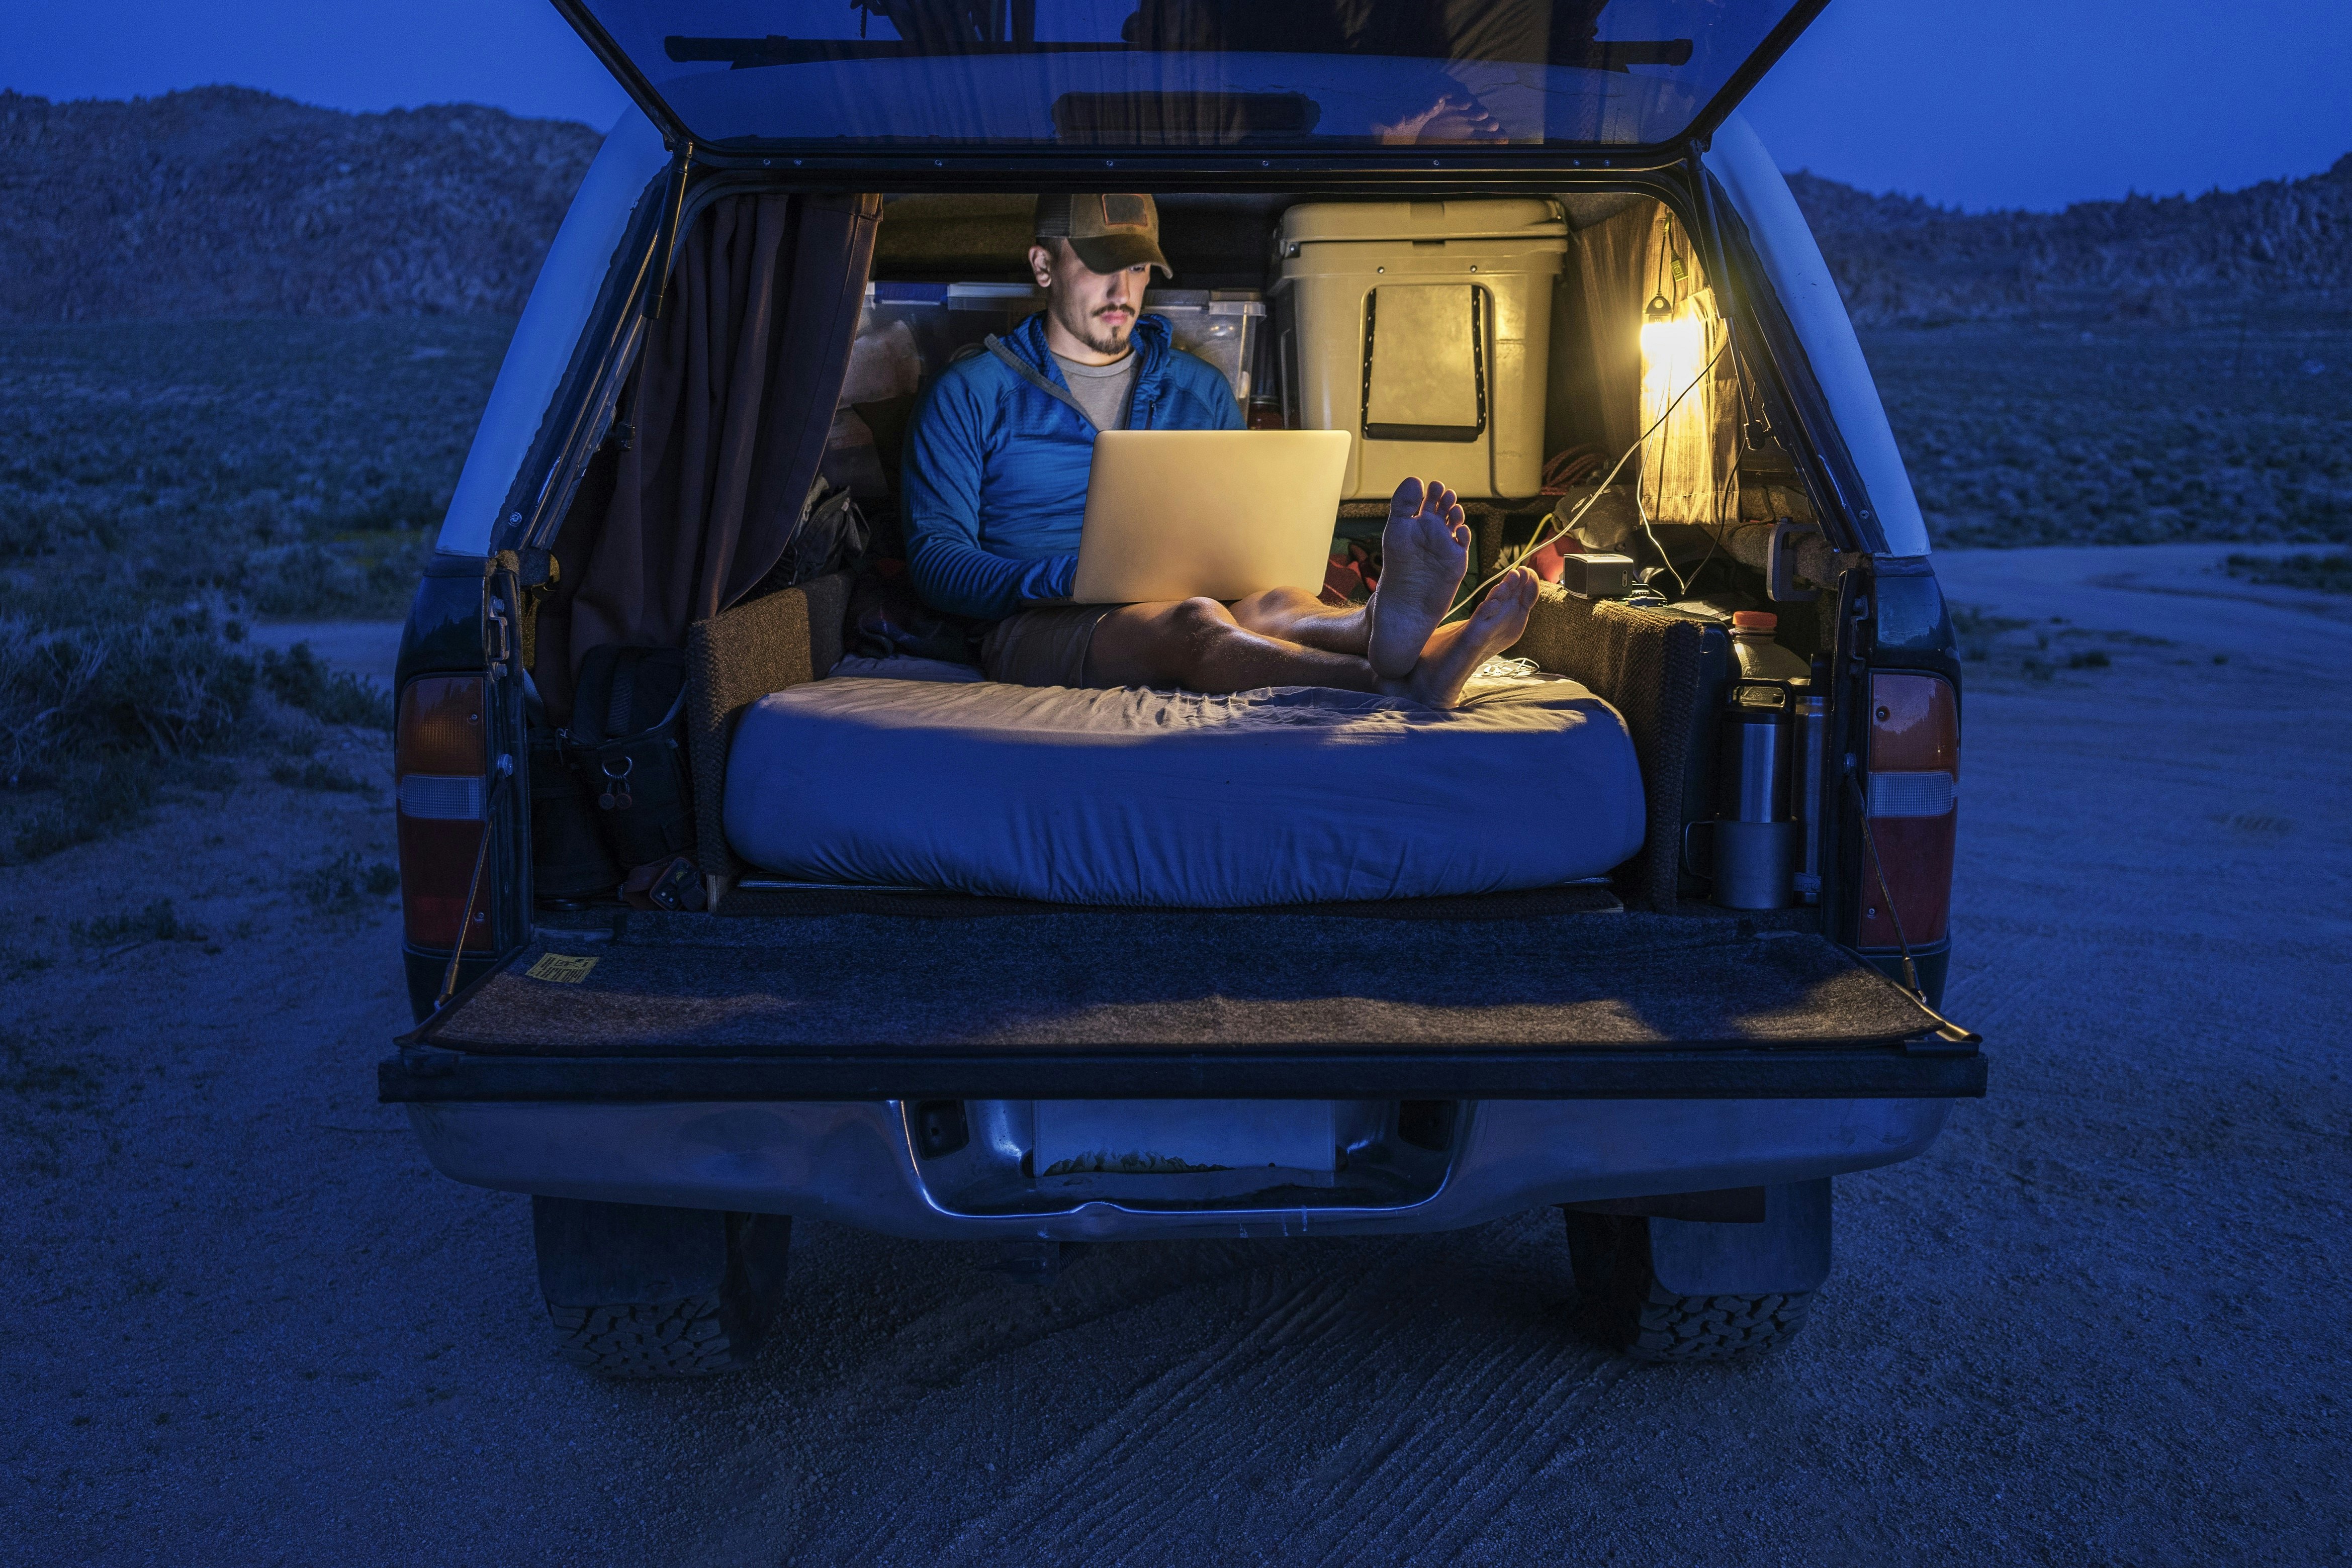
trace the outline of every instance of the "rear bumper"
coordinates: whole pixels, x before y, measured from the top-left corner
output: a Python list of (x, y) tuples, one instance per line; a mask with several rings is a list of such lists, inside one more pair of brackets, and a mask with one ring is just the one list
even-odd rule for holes
[(379, 1064), (379, 1098), (385, 1103), (811, 1101), (1028, 1098), (1322, 1098), (1336, 1091), (1364, 1098), (1747, 1099), (1981, 1097), (1988, 1075), (1982, 1055), (1896, 1046), (1845, 1051), (1736, 1050), (1532, 1052), (1525, 1049), (1364, 1051), (1316, 1047), (1176, 1052), (1133, 1049), (958, 1055), (940, 1052), (752, 1058), (596, 1058), (477, 1054), (409, 1045)]
[[(1951, 1097), (1982, 1092), (1980, 1059), (1916, 1058), (1940, 1071), (1946, 1088), (1759, 1097), (1667, 1088), (1645, 1098), (1587, 1085), (1545, 1097), (1463, 1099), (1448, 1148), (1425, 1155), (1388, 1142), (1360, 1150), (1350, 1175), (1327, 1179), (1326, 1189), (1246, 1193), (1195, 1178), (1106, 1176), (1028, 1178), (1020, 1160), (1030, 1101), (965, 1097), (974, 1134), (971, 1148), (944, 1159), (921, 1155), (908, 1111), (916, 1096), (834, 1100), (754, 1097), (532, 1100), (395, 1092), (411, 1086), (386, 1063), (386, 1098), (403, 1100), (430, 1159), (447, 1176), (484, 1187), (590, 1200), (788, 1214), (916, 1239), (1070, 1240), (1428, 1232), (1472, 1226), (1544, 1204), (1800, 1182), (1891, 1164), (1925, 1151), (1942, 1127)], [(1212, 1093), (1249, 1098), (1221, 1073)], [(1065, 1071), (1060, 1082), (1100, 1092), (1107, 1087)], [(996, 1176), (973, 1181), (973, 1171), (993, 1160)], [(1370, 1101), (1350, 1101), (1357, 1113), (1381, 1115)]]

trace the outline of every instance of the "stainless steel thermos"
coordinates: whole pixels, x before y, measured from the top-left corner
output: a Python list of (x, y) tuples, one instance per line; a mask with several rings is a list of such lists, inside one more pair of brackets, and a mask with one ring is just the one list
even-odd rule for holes
[(1717, 812), (1712, 847), (1714, 901), (1729, 908), (1779, 909), (1791, 901), (1799, 833), (1789, 810), (1796, 682), (1734, 681), (1721, 716), (1717, 749)]
[(1712, 878), (1714, 903), (1735, 909), (1771, 909), (1785, 906), (1796, 896), (1818, 897), (1817, 837), (1808, 820), (1818, 809), (1826, 733), (1823, 698), (1826, 667), (1777, 643), (1777, 615), (1746, 610), (1734, 614), (1729, 634), (1733, 664), (1718, 718), (1715, 810), (1706, 874)]

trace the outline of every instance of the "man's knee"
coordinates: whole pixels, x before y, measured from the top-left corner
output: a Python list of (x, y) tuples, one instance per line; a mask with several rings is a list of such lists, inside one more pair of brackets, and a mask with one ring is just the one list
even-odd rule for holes
[(1167, 613), (1169, 625), (1181, 637), (1204, 639), (1215, 637), (1235, 627), (1234, 618), (1225, 605), (1213, 598), (1194, 597), (1172, 602)]
[(1188, 685), (1223, 643), (1241, 631), (1223, 604), (1213, 599), (1197, 598), (1159, 604), (1129, 606), (1099, 623), (1089, 664), (1109, 684)]
[(1227, 606), (1212, 598), (1195, 597), (1172, 603), (1166, 615), (1165, 676), (1181, 682), (1189, 679), (1230, 639), (1243, 632)]

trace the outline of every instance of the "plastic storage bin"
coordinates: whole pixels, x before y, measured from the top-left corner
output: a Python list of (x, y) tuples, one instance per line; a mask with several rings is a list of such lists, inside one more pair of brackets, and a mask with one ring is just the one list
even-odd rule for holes
[[(1170, 319), (1176, 347), (1207, 361), (1224, 374), (1237, 400), (1246, 404), (1251, 395), (1253, 361), (1267, 309), (1259, 291), (1160, 290), (1147, 291), (1142, 308)], [(988, 335), (1007, 336), (1029, 316), (1044, 308), (1044, 293), (1028, 285), (969, 283), (928, 287), (938, 295), (938, 329), (949, 356), (967, 345), (982, 345)], [(909, 289), (927, 286), (876, 285), (871, 287)]]
[(948, 286), (902, 283), (869, 283), (853, 352), (854, 368), (871, 355), (911, 362), (915, 371), (912, 391), (920, 387), (945, 366), (953, 350), (947, 313)]
[(1237, 400), (1246, 406), (1253, 395), (1253, 376), (1259, 337), (1264, 330), (1267, 307), (1257, 290), (1149, 290), (1143, 303), (1147, 311), (1163, 316), (1171, 322), (1175, 346), (1211, 363), (1225, 376)]
[(946, 287), (946, 329), (953, 349), (982, 345), (988, 335), (1008, 336), (1030, 315), (1044, 308), (1043, 292), (1028, 285), (966, 283)]
[(1274, 298), (1277, 356), (1286, 422), (1291, 428), (1345, 429), (1355, 434), (1344, 494), (1352, 498), (1384, 498), (1408, 476), (1436, 476), (1465, 497), (1522, 498), (1540, 493), (1552, 292), (1565, 263), (1568, 227), (1556, 203), (1540, 199), (1303, 204), (1287, 209), (1279, 225)]
[(893, 494), (903, 430), (921, 388), (948, 362), (953, 348), (948, 336), (945, 285), (870, 283), (820, 469), (828, 481), (848, 488), (862, 500), (876, 501)]

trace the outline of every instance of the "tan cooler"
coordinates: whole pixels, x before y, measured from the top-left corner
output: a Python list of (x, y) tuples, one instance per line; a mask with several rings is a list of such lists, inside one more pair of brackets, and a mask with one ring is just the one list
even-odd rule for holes
[(1356, 434), (1344, 494), (1352, 498), (1383, 498), (1407, 476), (1437, 476), (1465, 497), (1521, 498), (1540, 492), (1552, 291), (1564, 265), (1568, 229), (1557, 204), (1544, 199), (1300, 204), (1286, 210), (1279, 227), (1274, 301), (1286, 421), (1294, 428), (1346, 429)]

